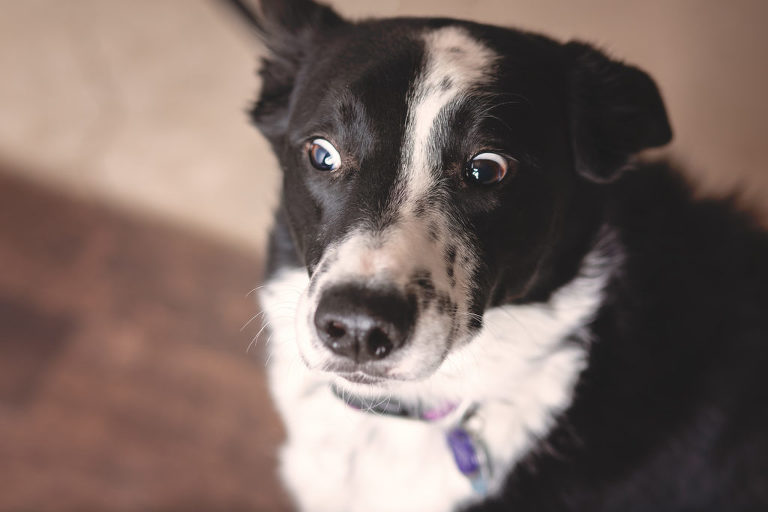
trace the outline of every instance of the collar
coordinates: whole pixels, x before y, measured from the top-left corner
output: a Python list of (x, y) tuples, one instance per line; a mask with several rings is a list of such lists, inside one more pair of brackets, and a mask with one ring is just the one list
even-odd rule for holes
[[(488, 492), (488, 483), (492, 474), (491, 461), (486, 446), (480, 435), (480, 429), (473, 420), (479, 408), (478, 404), (465, 405), (459, 419), (445, 429), (443, 433), (457, 468), (470, 482), (475, 492), (484, 497)], [(419, 404), (407, 405), (388, 397), (365, 399), (342, 390), (333, 383), (329, 387), (334, 395), (352, 409), (364, 413), (429, 422), (440, 422), (459, 410), (461, 403), (449, 402), (434, 408), (425, 408)]]
[(334, 384), (330, 384), (331, 390), (335, 396), (351, 408), (366, 413), (432, 422), (436, 422), (444, 419), (459, 409), (459, 402), (448, 402), (433, 408), (426, 408), (418, 404), (407, 405), (396, 399), (380, 397), (366, 399), (342, 390)]

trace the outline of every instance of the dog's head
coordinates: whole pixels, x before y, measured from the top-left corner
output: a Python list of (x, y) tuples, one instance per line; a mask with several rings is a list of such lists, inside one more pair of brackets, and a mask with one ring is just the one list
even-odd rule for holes
[(642, 71), (615, 61), (582, 43), (561, 44), (540, 36), (507, 29), (447, 19), (396, 19), (350, 23), (327, 7), (307, 0), (264, 0), (260, 25), (269, 53), (262, 66), (263, 89), (251, 117), (273, 146), (284, 174), (283, 207), (298, 252), (310, 275), (310, 285), (300, 304), (297, 321), (299, 349), (307, 365), (360, 381), (419, 380), (432, 374), (452, 350), (470, 342), (482, 324), (485, 309), (503, 303), (542, 300), (576, 273), (578, 264), (598, 226), (603, 184), (615, 178), (635, 151), (667, 143), (671, 135), (662, 101), (652, 80)]

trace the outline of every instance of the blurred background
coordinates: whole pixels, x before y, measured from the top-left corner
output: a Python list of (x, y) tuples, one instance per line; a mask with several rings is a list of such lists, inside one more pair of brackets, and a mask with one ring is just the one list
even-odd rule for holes
[[(282, 435), (264, 384), (263, 343), (255, 343), (261, 324), (252, 290), (259, 285), (265, 238), (278, 188), (277, 168), (264, 140), (248, 124), (244, 113), (258, 88), (255, 69), (260, 48), (234, 14), (213, 0), (0, 0), (0, 511), (285, 510), (288, 502), (274, 476), (275, 448)], [(664, 152), (680, 161), (703, 195), (733, 194), (768, 220), (768, 100), (768, 1), (582, 0), (335, 0), (330, 3), (348, 17), (407, 15), (453, 16), (541, 31), (560, 39), (581, 38), (649, 71), (661, 85), (675, 132), (675, 143)]]

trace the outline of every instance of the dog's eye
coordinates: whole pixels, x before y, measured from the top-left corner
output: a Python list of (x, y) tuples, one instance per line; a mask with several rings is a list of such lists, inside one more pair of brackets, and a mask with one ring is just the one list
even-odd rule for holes
[(308, 156), (311, 164), (317, 169), (323, 171), (333, 171), (339, 168), (341, 161), (339, 153), (336, 149), (327, 139), (317, 138), (310, 141), (308, 145)]
[(499, 182), (505, 177), (509, 170), (510, 162), (507, 158), (495, 153), (485, 152), (477, 155), (468, 162), (464, 175), (465, 180), (469, 182), (484, 185), (491, 185)]

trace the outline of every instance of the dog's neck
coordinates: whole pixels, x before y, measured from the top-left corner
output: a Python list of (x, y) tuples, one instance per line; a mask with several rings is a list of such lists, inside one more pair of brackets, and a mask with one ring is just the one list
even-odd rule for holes
[(482, 437), (482, 430), (473, 425), (474, 417), (479, 408), (479, 404), (469, 403), (446, 402), (435, 407), (424, 407), (418, 403), (410, 404), (404, 403), (390, 397), (366, 398), (345, 392), (335, 385), (330, 384), (332, 393), (349, 407), (363, 414), (370, 414), (406, 420), (413, 420), (439, 424), (441, 432), (452, 455), (458, 471), (466, 477), (477, 494), (483, 496), (488, 493), (492, 472), (491, 458), (487, 452), (486, 442)]

